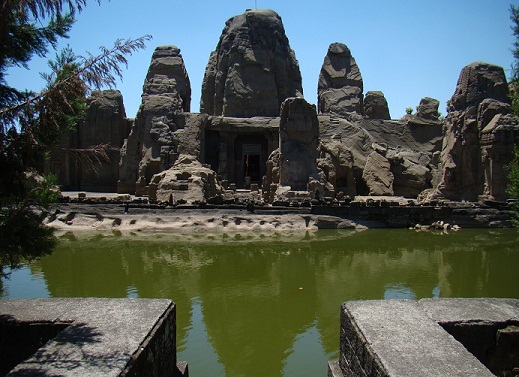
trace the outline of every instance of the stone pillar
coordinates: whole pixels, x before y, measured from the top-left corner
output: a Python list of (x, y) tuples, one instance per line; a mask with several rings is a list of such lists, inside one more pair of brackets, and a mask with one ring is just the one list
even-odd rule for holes
[(289, 186), (296, 191), (306, 191), (310, 178), (318, 179), (317, 164), (317, 149), (319, 141), (319, 125), (315, 105), (311, 105), (302, 98), (288, 98), (283, 103), (281, 107), (280, 131), (280, 152), (281, 156), (280, 160), (281, 164), (280, 171), (280, 184), (283, 186)]
[(227, 170), (227, 163), (228, 159), (227, 150), (227, 144), (224, 142), (220, 142), (219, 145), (219, 165), (218, 172), (221, 177), (222, 180), (226, 180), (228, 179)]

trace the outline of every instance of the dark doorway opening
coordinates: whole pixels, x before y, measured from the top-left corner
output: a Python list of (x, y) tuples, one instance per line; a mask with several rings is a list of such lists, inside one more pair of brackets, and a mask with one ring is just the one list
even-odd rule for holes
[(247, 185), (247, 181), (251, 181), (248, 183), (257, 183), (261, 180), (261, 176), (260, 155), (258, 154), (247, 154), (243, 156), (244, 166), (244, 176)]

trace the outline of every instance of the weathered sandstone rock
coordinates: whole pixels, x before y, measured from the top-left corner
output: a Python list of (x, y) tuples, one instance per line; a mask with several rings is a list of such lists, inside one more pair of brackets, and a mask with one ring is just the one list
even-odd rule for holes
[[(394, 177), (393, 188), (396, 194), (411, 197), (416, 196), (421, 188), (432, 187), (434, 163), (439, 160), (433, 158), (435, 153), (441, 147), (442, 137), (442, 129), (439, 125), (421, 124), (394, 120), (388, 121), (364, 119), (355, 122), (329, 115), (320, 115), (318, 119), (320, 124), (320, 141), (327, 151), (332, 151), (331, 155), (336, 155), (337, 151), (341, 150), (350, 152), (352, 157), (352, 168), (356, 190), (348, 189), (349, 195), (369, 195), (370, 190), (362, 176), (369, 156), (374, 150), (374, 146), (385, 151), (386, 156), (390, 161), (390, 169)], [(324, 167), (329, 165), (326, 158), (318, 163), (323, 167), (323, 171), (330, 171), (331, 167)], [(329, 143), (334, 144), (339, 143), (342, 147), (328, 147)], [(335, 188), (336, 192), (345, 192), (344, 188)], [(350, 164), (349, 160), (344, 167), (349, 169)], [(337, 157), (332, 157), (337, 161)], [(333, 178), (329, 181), (333, 183)]]
[[(354, 160), (352, 151), (344, 144), (340, 140), (334, 139), (322, 141), (319, 148), (318, 167), (322, 175), (321, 180), (325, 182), (329, 182), (333, 187), (333, 191), (337, 193), (341, 192), (352, 199), (357, 193), (356, 181), (354, 171)], [(325, 192), (326, 196), (330, 196), (328, 192)]]
[(311, 105), (302, 98), (288, 98), (283, 103), (281, 108), (280, 133), (280, 184), (283, 186), (289, 186), (294, 190), (306, 190), (310, 178), (318, 179), (317, 166), (317, 149), (319, 141), (319, 125), (316, 112), (315, 105)]
[(375, 119), (390, 120), (390, 116), (388, 104), (386, 99), (383, 93), (379, 91), (368, 91), (364, 98), (364, 113), (367, 117), (371, 119)]
[(150, 66), (144, 83), (142, 101), (132, 130), (121, 152), (121, 157), (118, 188), (119, 193), (134, 193), (138, 195), (146, 194), (146, 188), (153, 175), (167, 169), (174, 163), (180, 152), (178, 148), (182, 138), (186, 139), (184, 134), (188, 133), (192, 136), (189, 144), (196, 144), (189, 150), (181, 152), (195, 154), (200, 150), (197, 134), (202, 117), (181, 116), (183, 112), (189, 111), (191, 90), (189, 80), (180, 51), (176, 46), (162, 46), (157, 48), (153, 54)]
[(298, 63), (286, 37), (281, 18), (273, 10), (251, 10), (227, 20), (216, 49), (211, 55), (206, 70), (202, 87), (201, 112), (212, 115), (236, 117), (267, 116), (278, 116), (282, 102), (287, 98), (302, 96), (301, 76)]
[(387, 158), (378, 152), (374, 150), (368, 157), (362, 176), (369, 190), (369, 195), (380, 196), (390, 196), (394, 195), (393, 184), (394, 177), (390, 170), (390, 164)]
[(439, 106), (439, 101), (435, 99), (429, 97), (425, 97), (421, 99), (419, 106), (418, 105), (417, 109), (416, 117), (420, 118), (423, 120), (434, 122), (437, 122), (440, 115), (438, 110)]
[(415, 198), (423, 191), (432, 187), (432, 180), (433, 176), (430, 155), (425, 153), (410, 151), (404, 151), (397, 149), (390, 149), (386, 155), (391, 165), (391, 171), (394, 176), (393, 187), (394, 195), (410, 198)]
[[(512, 118), (502, 118), (494, 124), (487, 130), (484, 143), (487, 150), (483, 158), (481, 138), (488, 122), (496, 116), (507, 112), (507, 105), (508, 87), (503, 69), (497, 66), (485, 63), (477, 62), (464, 67), (461, 72), (456, 89), (449, 106), (449, 113), (446, 118), (445, 133), (441, 155), (441, 163), (443, 168), (442, 179), (432, 197), (443, 197), (454, 200), (463, 200), (474, 201), (486, 191), (489, 196), (491, 190), (484, 187), (496, 187), (491, 182), (490, 171), (484, 173), (484, 164), (489, 169), (490, 165), (500, 165), (496, 172), (504, 168), (503, 163), (494, 158), (492, 164), (488, 159), (493, 153), (487, 153), (491, 148), (495, 151), (502, 148), (509, 149), (514, 135), (503, 138), (490, 136), (493, 132), (503, 128), (505, 122), (513, 129)], [(501, 178), (496, 179), (503, 183)]]
[(169, 169), (153, 176), (149, 185), (149, 195), (150, 199), (164, 202), (176, 203), (180, 201), (190, 203), (200, 203), (222, 192), (222, 190), (216, 179), (216, 173), (208, 167), (201, 164), (194, 156), (186, 155), (181, 155)]
[(341, 115), (348, 115), (352, 113), (363, 114), (363, 80), (359, 69), (349, 49), (345, 44), (339, 43), (332, 43), (329, 47), (319, 76), (318, 89), (318, 109), (319, 113), (335, 113)]
[[(131, 122), (126, 117), (122, 94), (117, 90), (106, 90), (102, 91), (94, 91), (87, 100), (85, 112), (85, 120), (79, 124), (75, 130), (69, 132), (63, 136), (60, 145), (61, 149), (51, 151), (51, 157), (47, 164), (47, 171), (54, 174), (57, 178), (59, 186), (66, 190), (78, 190), (112, 192), (116, 190), (119, 170), (118, 166), (121, 146), (130, 132)], [(92, 170), (71, 153), (69, 149), (86, 149), (100, 145), (106, 146), (108, 160), (100, 159), (94, 165)]]

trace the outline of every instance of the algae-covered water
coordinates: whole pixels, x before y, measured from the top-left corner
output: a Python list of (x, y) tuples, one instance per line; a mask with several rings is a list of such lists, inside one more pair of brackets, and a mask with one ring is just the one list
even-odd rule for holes
[(326, 376), (327, 360), (338, 358), (339, 340), (339, 304), (345, 300), (441, 297), (519, 297), (519, 233), (514, 230), (464, 230), (454, 233), (444, 234), (406, 230), (322, 231), (311, 233), (146, 234), (122, 235), (117, 233), (101, 234), (66, 234), (61, 236), (58, 246), (53, 254), (13, 272), (9, 280), (3, 280), (2, 298), (85, 297), (122, 297), (169, 298), (177, 304), (177, 337), (178, 359), (189, 361), (190, 376)]

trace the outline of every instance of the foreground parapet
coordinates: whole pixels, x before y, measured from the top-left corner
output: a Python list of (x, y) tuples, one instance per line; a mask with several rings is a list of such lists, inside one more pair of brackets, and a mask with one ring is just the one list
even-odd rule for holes
[(45, 299), (23, 300), (0, 300), (0, 376), (10, 371), (9, 376), (135, 376), (172, 377), (188, 375), (186, 363), (176, 363), (176, 306), (168, 299)]
[(351, 376), (480, 376), (507, 375), (518, 368), (519, 340), (519, 299), (426, 299), (422, 300), (352, 301), (341, 305), (340, 361), (329, 362), (328, 377)]

